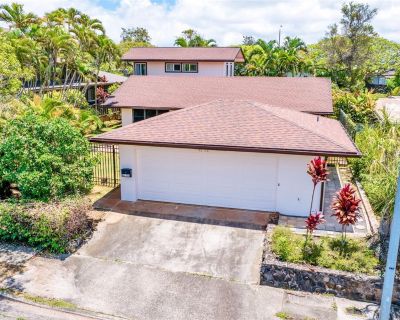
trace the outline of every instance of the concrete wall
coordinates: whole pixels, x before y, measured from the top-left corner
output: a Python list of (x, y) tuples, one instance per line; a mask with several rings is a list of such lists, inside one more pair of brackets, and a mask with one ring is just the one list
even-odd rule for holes
[(159, 75), (176, 76), (225, 76), (225, 62), (198, 62), (198, 73), (189, 73), (179, 72), (175, 73), (171, 72), (165, 72), (165, 62), (155, 62), (147, 62), (147, 75), (154, 75), (161, 76)]
[[(121, 196), (123, 200), (133, 201), (137, 199), (154, 200), (185, 203), (257, 210), (274, 211), (289, 215), (300, 216), (308, 216), (312, 190), (312, 182), (306, 172), (307, 164), (313, 157), (303, 156), (203, 150), (175, 148), (120, 146), (121, 168), (127, 167), (133, 169), (133, 178), (121, 178)], [(318, 211), (321, 192), (317, 189), (313, 209)]]

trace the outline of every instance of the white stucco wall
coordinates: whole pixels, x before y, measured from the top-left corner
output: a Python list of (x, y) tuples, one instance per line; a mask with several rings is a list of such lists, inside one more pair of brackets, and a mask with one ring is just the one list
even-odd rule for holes
[(159, 75), (178, 76), (225, 76), (225, 62), (198, 62), (198, 73), (193, 73), (175, 72), (177, 73), (169, 72), (165, 72), (165, 62), (151, 62), (147, 62), (147, 75), (154, 75), (161, 76)]
[(132, 123), (133, 121), (133, 113), (131, 108), (121, 108), (121, 118), (122, 126), (124, 126)]
[[(307, 216), (310, 208), (312, 185), (311, 179), (306, 172), (308, 162), (314, 157), (304, 156), (204, 150), (133, 146), (120, 146), (121, 168), (127, 167), (133, 169), (133, 178), (121, 178), (121, 194), (122, 200), (134, 201), (138, 199), (176, 202), (257, 210), (276, 211), (284, 214), (298, 216)], [(320, 198), (320, 187), (316, 189), (313, 210), (319, 210)]]

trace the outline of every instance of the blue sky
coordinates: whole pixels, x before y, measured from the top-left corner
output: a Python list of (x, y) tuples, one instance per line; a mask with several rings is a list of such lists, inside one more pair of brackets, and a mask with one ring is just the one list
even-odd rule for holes
[[(26, 9), (40, 15), (60, 7), (75, 7), (102, 21), (106, 28), (108, 35), (115, 40), (119, 40), (122, 27), (144, 27), (148, 29), (154, 45), (170, 46), (183, 29), (193, 28), (205, 37), (215, 39), (219, 45), (229, 45), (241, 43), (243, 35), (248, 35), (269, 40), (277, 38), (279, 26), (283, 24), (283, 36), (299, 36), (309, 43), (317, 41), (323, 37), (329, 25), (339, 21), (342, 1), (332, 0), (40, 0), (40, 6), (36, 0), (0, 0), (1, 3), (10, 3), (14, 1), (24, 4)], [(400, 42), (400, 9), (399, 0), (365, 0), (371, 7), (378, 8), (378, 14), (372, 23), (379, 34), (387, 38)]]

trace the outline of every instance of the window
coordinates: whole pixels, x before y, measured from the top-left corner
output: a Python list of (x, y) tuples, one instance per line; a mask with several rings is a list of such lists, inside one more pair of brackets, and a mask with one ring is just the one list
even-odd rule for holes
[(137, 75), (147, 75), (147, 64), (145, 63), (135, 63), (134, 66), (134, 74)]
[(197, 69), (198, 67), (197, 63), (183, 63), (182, 66), (182, 72), (189, 73), (195, 73), (199, 71)]
[(169, 72), (176, 73), (180, 72), (185, 73), (197, 73), (198, 71), (198, 64), (196, 63), (181, 63), (175, 62), (173, 63), (166, 63), (165, 66), (165, 72)]
[(134, 109), (133, 112), (133, 122), (137, 122), (140, 121), (168, 112), (168, 110), (147, 109)]
[(181, 72), (181, 63), (166, 63), (166, 72)]
[(230, 62), (226, 62), (225, 65), (225, 76), (234, 76), (234, 63)]

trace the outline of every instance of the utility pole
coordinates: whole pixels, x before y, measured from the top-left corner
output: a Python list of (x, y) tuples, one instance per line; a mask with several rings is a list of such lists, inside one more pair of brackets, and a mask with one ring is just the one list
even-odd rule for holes
[(283, 26), (281, 25), (280, 24), (278, 39), (278, 44), (279, 48), (281, 44), (281, 31)]
[(380, 320), (389, 320), (391, 311), (391, 304), (394, 284), (396, 269), (400, 238), (400, 171), (397, 181), (397, 189), (395, 199), (395, 205), (391, 224), (390, 233), (390, 237), (388, 253), (384, 277), (384, 282), (382, 292), (380, 311)]

